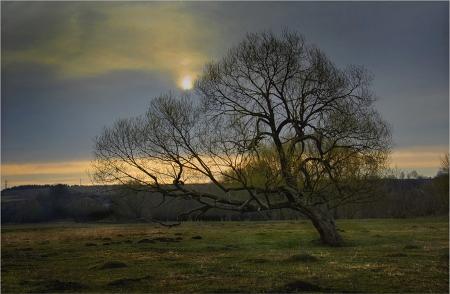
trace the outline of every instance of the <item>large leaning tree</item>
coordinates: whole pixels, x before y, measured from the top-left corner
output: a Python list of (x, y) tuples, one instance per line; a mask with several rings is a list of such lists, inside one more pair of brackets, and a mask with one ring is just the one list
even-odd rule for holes
[[(230, 49), (221, 60), (205, 64), (203, 75), (199, 76), (192, 91), (162, 95), (152, 100), (146, 114), (135, 118), (118, 120), (113, 126), (103, 128), (94, 141), (91, 177), (94, 183), (117, 187), (151, 195), (162, 195), (166, 198), (189, 199), (198, 203), (198, 207), (184, 213), (199, 216), (211, 209), (220, 209), (246, 213), (287, 208), (301, 213), (310, 219), (319, 233), (322, 242), (331, 246), (346, 245), (328, 212), (342, 204), (372, 201), (382, 195), (383, 179), (393, 144), (391, 127), (373, 107), (377, 98), (370, 89), (372, 76), (364, 67), (350, 65), (344, 69), (337, 68), (317, 46), (305, 44), (304, 37), (286, 30), (279, 36), (269, 31), (246, 35), (243, 41)], [(213, 183), (221, 193), (204, 192), (189, 183)]]

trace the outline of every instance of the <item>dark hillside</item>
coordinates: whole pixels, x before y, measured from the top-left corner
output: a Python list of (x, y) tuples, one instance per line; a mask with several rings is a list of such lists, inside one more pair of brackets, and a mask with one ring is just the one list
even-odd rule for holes
[[(25, 186), (19, 186), (6, 189), (1, 191), (1, 201), (4, 202), (18, 201), (29, 200), (34, 200), (40, 193), (45, 194), (49, 193), (50, 185), (27, 185)], [(68, 186), (69, 192), (73, 194), (94, 194), (98, 193), (98, 187), (94, 186)]]
[(50, 187), (44, 186), (41, 187), (32, 188), (26, 189), (15, 189), (11, 188), (5, 189), (1, 191), (1, 201), (4, 202), (20, 201), (27, 200), (34, 200), (39, 193), (48, 193)]
[(2, 191), (1, 219), (3, 223), (14, 223), (43, 222), (67, 220), (73, 220), (77, 222), (92, 221), (97, 221), (107, 218), (113, 213), (110, 207), (110, 202), (108, 196), (103, 193), (96, 186), (70, 186), (62, 184), (44, 186), (32, 185), (13, 187)]
[[(2, 223), (12, 223), (35, 222), (62, 220), (71, 220), (78, 222), (106, 220), (119, 222), (140, 221), (151, 219), (167, 222), (176, 221), (178, 215), (188, 211), (194, 211), (192, 215), (184, 215), (178, 220), (193, 220), (199, 212), (197, 203), (185, 199), (176, 200), (165, 198), (158, 194), (127, 193), (126, 191), (107, 192), (99, 186), (35, 185), (27, 185), (1, 190), (2, 212)], [(352, 203), (339, 207), (332, 212), (335, 219), (368, 218), (410, 218), (432, 216), (448, 215), (448, 180), (443, 183), (439, 182), (440, 178), (433, 179), (396, 179), (385, 182), (389, 187), (389, 193), (376, 202), (364, 203)], [(305, 218), (300, 213), (287, 209), (238, 214), (234, 212), (212, 209), (200, 216), (200, 220), (214, 221), (235, 220), (295, 220)], [(230, 195), (220, 195), (224, 193), (212, 184), (193, 184), (188, 186), (191, 190), (202, 191), (226, 197)]]

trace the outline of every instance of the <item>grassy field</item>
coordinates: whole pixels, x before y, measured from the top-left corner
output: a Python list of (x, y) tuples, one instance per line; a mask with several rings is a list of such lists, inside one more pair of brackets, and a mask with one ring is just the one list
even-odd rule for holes
[(1, 236), (1, 292), (208, 292), (375, 292), (449, 292), (449, 233), (448, 218), (434, 219), (392, 220), (337, 220), (337, 225), (342, 235), (350, 246), (343, 248), (331, 248), (323, 246), (317, 241), (318, 235), (309, 221), (225, 222), (188, 222), (170, 229), (152, 224), (75, 224), (3, 225)]

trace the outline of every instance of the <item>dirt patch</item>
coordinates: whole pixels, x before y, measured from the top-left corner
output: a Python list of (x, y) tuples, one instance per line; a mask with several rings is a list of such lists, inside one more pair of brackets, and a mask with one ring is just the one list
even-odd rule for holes
[(154, 243), (154, 241), (146, 238), (146, 239), (139, 240), (137, 243)]
[(402, 253), (393, 253), (386, 255), (386, 257), (406, 257), (409, 255)]
[(228, 244), (230, 245), (225, 245), (225, 246), (220, 248), (220, 250), (230, 250), (237, 249), (240, 247), (237, 245), (232, 245)]
[(183, 238), (178, 238), (176, 239), (168, 237), (156, 237), (158, 238), (150, 239), (146, 238), (138, 241), (137, 243), (149, 243), (162, 242), (166, 243), (173, 242), (179, 242), (181, 241), (179, 240)]
[(248, 258), (250, 259), (245, 259), (244, 262), (255, 263), (268, 263), (269, 261), (268, 259), (262, 258)]
[(107, 269), (122, 268), (128, 266), (125, 263), (117, 261), (108, 261), (98, 267), (98, 269), (103, 270)]
[(148, 276), (146, 276), (142, 278), (123, 278), (115, 280), (107, 284), (111, 287), (116, 287), (128, 285), (138, 282), (145, 279), (149, 279), (152, 277)]
[(169, 237), (157, 237), (159, 238), (154, 238), (153, 241), (166, 242), (178, 242), (180, 241)]
[(10, 253), (4, 253), (2, 250), (2, 260), (5, 259), (25, 259), (34, 257), (38, 256), (38, 254), (32, 252), (32, 248), (25, 248), (23, 249), (15, 250)]
[(403, 249), (410, 250), (414, 250), (421, 249), (421, 246), (413, 244), (408, 244), (410, 245), (406, 245)]
[(298, 255), (293, 255), (286, 259), (287, 262), (314, 262), (318, 261), (318, 258), (312, 255), (308, 254), (296, 254)]
[(299, 292), (321, 292), (322, 290), (319, 286), (311, 284), (311, 283), (300, 281), (296, 281), (287, 284), (282, 288), (280, 292), (288, 293)]
[(81, 290), (85, 288), (85, 286), (77, 282), (64, 282), (57, 280), (48, 280), (50, 281), (46, 281), (39, 283), (40, 288), (39, 292), (57, 292), (70, 291)]

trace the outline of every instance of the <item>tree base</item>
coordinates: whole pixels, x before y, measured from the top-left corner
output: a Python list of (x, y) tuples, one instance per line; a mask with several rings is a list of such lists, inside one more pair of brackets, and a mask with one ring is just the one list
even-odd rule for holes
[(348, 246), (342, 238), (338, 232), (333, 219), (327, 215), (323, 213), (310, 209), (304, 208), (304, 206), (301, 210), (302, 214), (303, 213), (311, 220), (314, 226), (319, 233), (321, 242), (326, 245), (333, 247), (346, 247)]

